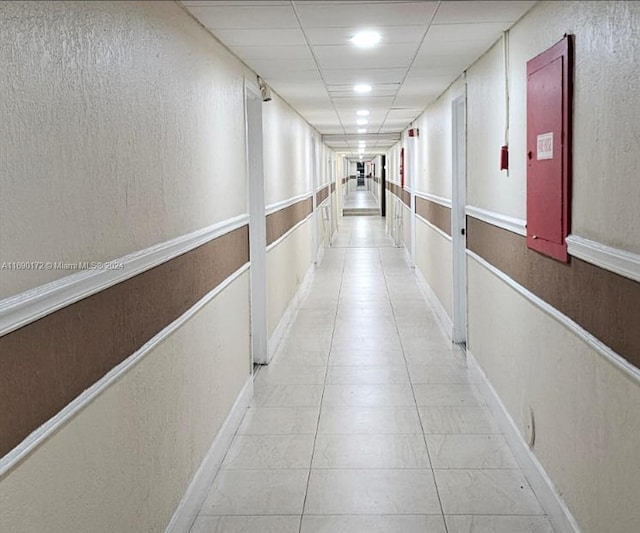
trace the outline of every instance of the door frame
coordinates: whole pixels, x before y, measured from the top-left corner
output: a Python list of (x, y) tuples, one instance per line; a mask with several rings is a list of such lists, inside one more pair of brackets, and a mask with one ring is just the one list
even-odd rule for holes
[(262, 99), (260, 89), (245, 79), (244, 87), (245, 129), (247, 196), (247, 204), (249, 216), (250, 274), (250, 319), (251, 351), (253, 364), (268, 364), (270, 355), (268, 348), (267, 323), (266, 258), (266, 225), (264, 179), (263, 156)]
[(452, 342), (459, 344), (467, 344), (467, 284), (466, 261), (466, 215), (465, 211), (466, 201), (466, 97), (463, 95), (452, 101), (451, 115), (452, 119), (452, 202), (451, 219), (453, 279), (453, 319)]

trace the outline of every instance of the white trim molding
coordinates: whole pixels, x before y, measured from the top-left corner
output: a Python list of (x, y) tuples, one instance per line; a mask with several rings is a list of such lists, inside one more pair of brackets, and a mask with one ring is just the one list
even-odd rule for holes
[(206, 455), (192, 479), (169, 524), (164, 533), (188, 533), (196, 519), (199, 511), (218, 472), (221, 464), (246, 413), (253, 395), (253, 375), (251, 374), (245, 383), (227, 417), (222, 425)]
[(244, 214), (233, 218), (107, 262), (98, 264), (109, 264), (118, 268), (101, 268), (81, 271), (0, 301), (0, 337), (60, 309), (99, 292), (192, 250), (210, 241), (249, 223), (249, 214)]
[(282, 201), (277, 202), (267, 205), (265, 209), (265, 214), (269, 215), (286, 208), (292, 205), (301, 201), (310, 198), (314, 198), (315, 194), (307, 192), (300, 195), (295, 196)]
[(567, 316), (518, 283), (506, 274), (489, 263), (484, 259), (467, 248), (466, 252), (467, 256), (472, 258), (516, 291), (551, 317), (558, 321), (592, 348), (603, 356), (616, 367), (624, 372), (638, 383), (640, 383), (640, 370), (614, 351), (609, 347)]
[(526, 220), (521, 219), (505, 215), (473, 206), (467, 205), (465, 209), (465, 214), (473, 217), (493, 225), (520, 235), (526, 236)]
[(525, 442), (523, 437), (512, 417), (472, 353), (467, 348), (466, 353), (468, 370), (472, 380), (494, 416), (508, 443), (510, 448), (539, 501), (545, 513), (551, 522), (556, 533), (582, 533), (575, 519), (538, 459)]
[(450, 199), (433, 194), (424, 192), (420, 192), (416, 191), (415, 196), (432, 202), (445, 207), (450, 208), (452, 207), (452, 203), (451, 199)]
[(441, 236), (442, 237), (450, 242), (452, 242), (452, 237), (429, 221), (420, 215), (416, 213), (415, 212), (415, 217)]
[(81, 411), (105, 390), (116, 382), (156, 348), (162, 342), (176, 331), (245, 272), (249, 269), (251, 263), (246, 263), (227, 278), (178, 318), (159, 332), (135, 352), (111, 370), (104, 376), (83, 392), (54, 416), (30, 434), (10, 452), (0, 459), (0, 478), (26, 458), (39, 446)]
[(628, 278), (640, 282), (640, 254), (636, 254), (631, 252), (616, 248), (572, 234), (566, 237), (568, 253), (573, 256), (600, 267), (607, 270)]

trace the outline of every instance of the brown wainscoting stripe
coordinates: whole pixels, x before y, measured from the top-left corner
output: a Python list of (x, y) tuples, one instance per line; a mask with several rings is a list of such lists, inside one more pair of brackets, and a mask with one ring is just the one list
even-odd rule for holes
[(329, 186), (325, 186), (320, 190), (316, 192), (316, 206), (319, 206), (329, 195)]
[(640, 367), (640, 329), (637, 324), (640, 313), (640, 283), (573, 257), (568, 264), (561, 263), (527, 248), (525, 237), (468, 216), (467, 221), (467, 247), (520, 284), (570, 318), (636, 367)]
[(397, 184), (391, 182), (387, 182), (387, 187), (391, 193), (400, 198), (402, 202), (409, 207), (411, 206), (411, 196), (409, 192), (405, 190)]
[(293, 227), (308, 216), (313, 212), (313, 199), (309, 197), (280, 210), (270, 214), (266, 218), (266, 240), (268, 245), (273, 243)]
[(4, 456), (33, 431), (56, 414), (87, 388), (91, 386), (193, 306), (203, 297), (249, 261), (249, 233), (246, 225), (151, 269), (57, 311), (0, 338), (0, 456)]
[(437, 227), (451, 237), (451, 209), (426, 199), (416, 196), (415, 201), (415, 205), (416, 213)]
[(335, 192), (336, 188), (336, 182), (332, 182), (330, 186), (330, 192), (333, 193)]

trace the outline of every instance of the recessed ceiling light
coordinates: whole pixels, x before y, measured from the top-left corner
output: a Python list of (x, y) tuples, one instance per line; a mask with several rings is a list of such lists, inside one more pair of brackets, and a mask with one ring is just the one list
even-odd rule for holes
[(369, 124), (367, 119), (358, 119), (356, 122), (357, 125), (362, 126)]
[(357, 133), (367, 133), (367, 129), (365, 128), (359, 128), (357, 131)]
[(359, 110), (355, 113), (359, 116), (369, 116), (370, 112), (367, 110), (366, 110), (362, 109), (364, 110)]
[(381, 37), (380, 33), (371, 30), (367, 30), (356, 33), (350, 40), (353, 44), (359, 47), (363, 47), (365, 48), (374, 46), (380, 41)]
[(358, 84), (354, 86), (354, 91), (358, 93), (367, 93), (371, 91), (372, 90), (372, 86), (368, 84)]

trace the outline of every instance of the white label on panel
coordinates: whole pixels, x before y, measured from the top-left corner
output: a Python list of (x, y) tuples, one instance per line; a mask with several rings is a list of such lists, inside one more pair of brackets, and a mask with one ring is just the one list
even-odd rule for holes
[(549, 132), (537, 136), (537, 160), (553, 159), (553, 132)]

